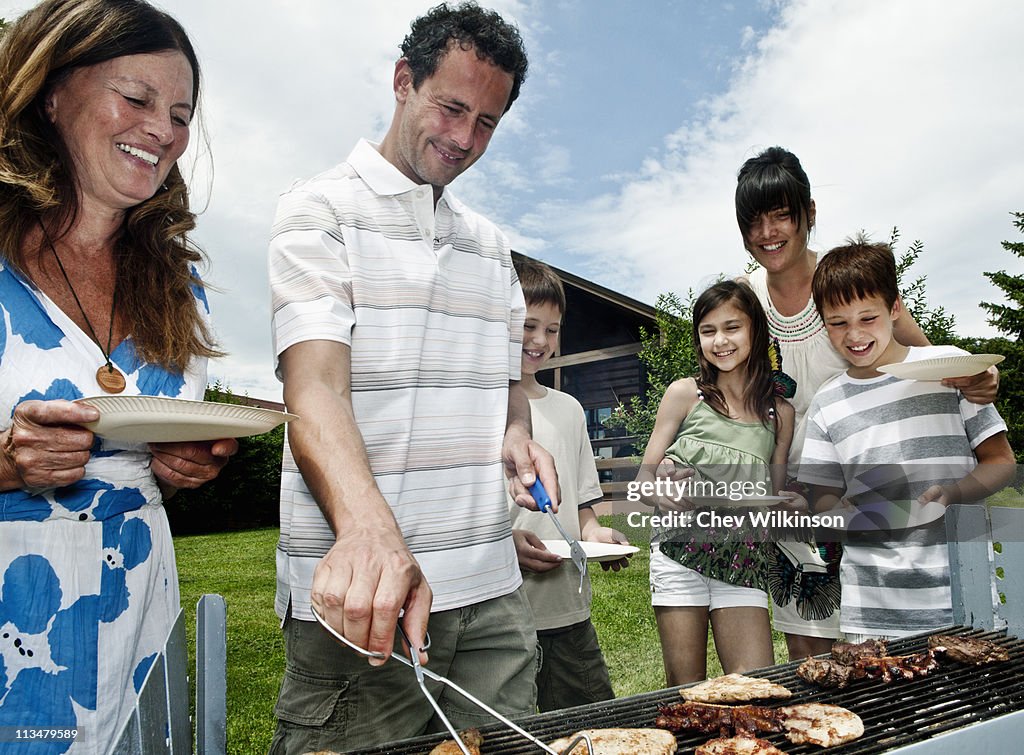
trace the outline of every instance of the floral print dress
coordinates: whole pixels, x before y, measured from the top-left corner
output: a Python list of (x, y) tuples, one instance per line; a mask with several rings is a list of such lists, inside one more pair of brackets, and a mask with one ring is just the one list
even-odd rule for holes
[[(14, 752), (106, 754), (132, 709), (140, 684), (162, 647), (179, 607), (177, 572), (170, 533), (157, 482), (150, 469), (151, 456), (145, 444), (112, 442), (96, 438), (84, 479), (61, 489), (0, 491), (0, 727), (72, 727), (80, 732), (74, 742), (37, 740), (26, 743), (0, 741), (0, 755)], [(0, 263), (0, 414), (0, 427), (8, 427), (16, 405), (27, 400), (74, 399), (102, 394), (94, 375), (105, 359), (97, 345), (42, 293), (14, 271)], [(113, 363), (128, 377), (124, 395), (154, 395), (201, 400), (206, 385), (206, 360), (199, 360), (182, 375), (140, 361), (129, 337), (111, 355)], [(204, 291), (195, 287), (197, 307), (209, 314)]]
[[(772, 494), (769, 467), (775, 444), (774, 429), (763, 424), (742, 422), (720, 415), (701, 398), (680, 425), (676, 440), (664, 453), (678, 465), (694, 469), (694, 480), (715, 484), (746, 486), (764, 485), (768, 494)], [(759, 531), (743, 516), (743, 526), (699, 526), (694, 518), (688, 527), (655, 530), (652, 540), (666, 556), (707, 577), (739, 586), (767, 590), (765, 550), (766, 532)], [(721, 513), (739, 515), (744, 509), (730, 509)]]

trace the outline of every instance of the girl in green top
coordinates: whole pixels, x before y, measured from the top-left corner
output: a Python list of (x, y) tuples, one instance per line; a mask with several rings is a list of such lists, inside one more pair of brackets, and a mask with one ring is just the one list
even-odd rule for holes
[(710, 287), (697, 298), (693, 314), (694, 343), (700, 370), (698, 377), (679, 380), (669, 386), (659, 406), (655, 426), (646, 449), (638, 481), (655, 482), (655, 469), (664, 456), (693, 471), (672, 493), (644, 499), (658, 508), (662, 522), (672, 516), (672, 526), (655, 528), (652, 539), (651, 586), (668, 685), (672, 686), (706, 679), (707, 632), (710, 624), (724, 673), (742, 672), (774, 663), (767, 601), (764, 549), (770, 547), (748, 518), (750, 508), (703, 508), (692, 494), (699, 492), (725, 498), (785, 495), (787, 508), (806, 508), (806, 501), (795, 494), (781, 492), (793, 429), (794, 409), (775, 393), (766, 316), (753, 291), (743, 283), (725, 280)]

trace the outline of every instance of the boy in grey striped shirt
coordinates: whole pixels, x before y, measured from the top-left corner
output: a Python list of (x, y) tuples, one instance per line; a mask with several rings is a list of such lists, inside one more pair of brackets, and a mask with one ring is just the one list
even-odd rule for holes
[[(834, 349), (850, 363), (850, 368), (823, 385), (812, 400), (798, 478), (812, 485), (815, 509), (820, 512), (839, 506), (857, 508), (845, 544), (840, 570), (842, 593), (840, 627), (856, 641), (868, 637), (894, 638), (937, 629), (952, 623), (948, 554), (940, 506), (977, 502), (1008, 484), (1014, 473), (1014, 455), (1007, 441), (1006, 426), (993, 406), (969, 403), (957, 389), (940, 383), (900, 379), (878, 371), (884, 365), (967, 353), (947, 346), (905, 347), (893, 338), (893, 323), (905, 314), (899, 296), (895, 261), (890, 247), (859, 238), (824, 255), (813, 275), (812, 294)], [(853, 531), (870, 522), (871, 532)]]

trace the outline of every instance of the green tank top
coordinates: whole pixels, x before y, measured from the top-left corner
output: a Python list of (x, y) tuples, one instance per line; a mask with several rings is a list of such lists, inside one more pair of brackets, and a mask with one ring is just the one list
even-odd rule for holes
[[(710, 483), (720, 491), (724, 485), (738, 492), (745, 489), (749, 492), (760, 483), (768, 494), (772, 494), (769, 465), (775, 446), (775, 429), (760, 422), (751, 423), (734, 420), (719, 414), (701, 399), (682, 422), (675, 440), (665, 453), (673, 462), (695, 469), (694, 479)], [(766, 538), (745, 518), (746, 526), (725, 528), (699, 527), (694, 520), (689, 527), (657, 530), (653, 533), (665, 555), (705, 576), (741, 586), (766, 590)], [(739, 514), (750, 509), (731, 508), (720, 513)]]

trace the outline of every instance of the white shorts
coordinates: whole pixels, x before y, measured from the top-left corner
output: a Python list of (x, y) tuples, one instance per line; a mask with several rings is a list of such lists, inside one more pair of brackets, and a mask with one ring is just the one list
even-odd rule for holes
[(652, 605), (658, 607), (707, 607), (712, 611), (720, 608), (755, 607), (767, 609), (768, 597), (766, 592), (758, 589), (733, 585), (721, 580), (709, 578), (665, 556), (656, 544), (651, 548), (650, 567), (650, 582)]

